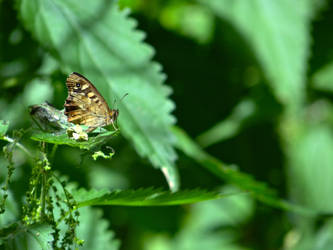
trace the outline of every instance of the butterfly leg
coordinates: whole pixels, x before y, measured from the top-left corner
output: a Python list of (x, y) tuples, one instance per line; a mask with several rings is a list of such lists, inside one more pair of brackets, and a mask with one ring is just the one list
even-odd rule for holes
[(92, 127), (88, 127), (88, 129), (84, 132), (89, 133), (95, 130), (97, 127), (90, 126)]
[(118, 131), (118, 128), (116, 127), (114, 122), (111, 122), (113, 127), (115, 131)]

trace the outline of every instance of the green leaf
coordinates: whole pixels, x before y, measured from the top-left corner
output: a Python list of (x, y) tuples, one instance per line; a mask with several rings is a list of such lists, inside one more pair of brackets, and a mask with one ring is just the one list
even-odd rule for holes
[[(0, 228), (2, 228), (5, 226), (15, 222), (19, 217), (19, 212), (20, 210), (17, 202), (14, 198), (12, 192), (8, 191), (8, 198), (6, 199), (5, 208), (5, 213), (1, 214), (0, 217)], [(1, 195), (0, 200), (4, 199), (3, 198), (3, 194), (1, 191)], [(0, 158), (0, 165), (3, 163)], [(3, 176), (0, 175), (2, 180)]]
[(236, 192), (229, 194), (216, 191), (207, 191), (198, 189), (194, 190), (185, 190), (174, 192), (158, 190), (151, 188), (146, 189), (130, 190), (124, 190), (106, 191), (104, 190), (100, 191), (92, 190), (88, 191), (81, 189), (78, 191), (74, 192), (74, 197), (78, 203), (79, 207), (97, 205), (109, 205), (132, 206), (169, 206), (174, 205), (189, 204), (207, 200), (210, 200), (223, 198), (232, 194), (238, 194), (241, 192)]
[(51, 245), (53, 238), (51, 234), (53, 231), (51, 226), (45, 225), (32, 225), (27, 227), (18, 225), (12, 235), (5, 243), (6, 245), (6, 249), (31, 250), (29, 249), (42, 249), (44, 250), (53, 249)]
[(271, 206), (277, 207), (281, 209), (289, 210), (307, 215), (314, 215), (315, 211), (299, 206), (290, 203), (284, 200), (280, 199), (277, 195), (275, 190), (269, 187), (266, 183), (254, 180), (252, 176), (245, 173), (240, 172), (235, 165), (227, 165), (222, 162), (214, 157), (210, 155), (203, 150), (189, 137), (180, 128), (174, 127), (173, 130), (174, 133), (177, 138), (177, 147), (188, 156), (197, 161), (200, 165), (208, 170), (221, 179), (226, 181), (242, 189), (250, 192), (254, 197), (260, 201), (265, 203)]
[(107, 131), (109, 132), (101, 133), (94, 137), (89, 137), (88, 141), (77, 141), (73, 139), (70, 139), (66, 133), (53, 133), (37, 132), (33, 134), (32, 133), (31, 139), (35, 140), (36, 141), (41, 141), (53, 144), (62, 145), (67, 145), (73, 147), (77, 147), (81, 149), (87, 149), (87, 150), (91, 149), (100, 144), (105, 142), (114, 136), (117, 132), (111, 131)]
[(252, 48), (276, 95), (284, 104), (295, 107), (299, 106), (304, 102), (307, 59), (310, 48), (310, 21), (319, 4), (314, 1), (297, 1), (281, 0), (277, 1), (255, 0), (235, 0), (231, 1), (227, 0), (198, 0), (204, 5), (208, 6), (217, 16), (230, 22), (244, 37), (249, 43)]
[(176, 121), (170, 113), (175, 106), (167, 97), (171, 92), (170, 88), (162, 84), (166, 76), (161, 73), (161, 65), (150, 61), (154, 54), (153, 48), (142, 42), (145, 34), (135, 30), (136, 22), (128, 17), (128, 11), (120, 11), (115, 0), (97, 1), (87, 1), (65, 0), (22, 0), (19, 7), (24, 24), (42, 44), (50, 50), (58, 61), (64, 72), (68, 73), (75, 71), (82, 73), (91, 80), (103, 95), (109, 104), (113, 103), (113, 99), (119, 100), (126, 92), (130, 95), (123, 101), (118, 103), (120, 111), (119, 120), (123, 134), (133, 142), (136, 149), (141, 156), (148, 157), (154, 166), (161, 168), (168, 180), (171, 189), (176, 190), (178, 186), (177, 172), (174, 165), (176, 154), (173, 148), (174, 139), (169, 127)]
[(212, 145), (223, 140), (229, 139), (231, 137), (235, 135), (241, 130), (242, 124), (245, 120), (249, 118), (255, 114), (257, 108), (255, 103), (251, 100), (244, 100), (237, 105), (231, 115), (197, 137), (197, 140), (200, 145), (204, 147), (207, 147)]
[(333, 62), (331, 62), (323, 67), (314, 74), (312, 78), (313, 86), (320, 90), (333, 92)]
[(164, 27), (180, 34), (186, 36), (195, 40), (199, 43), (207, 43), (211, 41), (213, 36), (214, 28), (214, 15), (207, 8), (203, 8), (198, 4), (192, 2), (184, 1), (168, 1), (163, 7), (160, 14), (159, 19), (160, 23)]
[(293, 199), (299, 203), (325, 213), (333, 213), (333, 200), (331, 199), (332, 195), (333, 185), (332, 178), (333, 180), (333, 135), (331, 127), (322, 123), (313, 125), (313, 124), (303, 125), (293, 137), (289, 137), (288, 143), (286, 147), (289, 161), (289, 167), (287, 168), (290, 176), (289, 181), (291, 196)]
[[(164, 250), (183, 249), (199, 250), (204, 249), (214, 250), (227, 249), (233, 250), (240, 249), (246, 249), (237, 245), (237, 227), (248, 220), (254, 211), (254, 203), (250, 196), (246, 195), (236, 195), (224, 199), (208, 201), (192, 205), (187, 210), (186, 220), (184, 222), (182, 228), (178, 229), (176, 234), (174, 237), (170, 238), (163, 237), (164, 234), (160, 233), (146, 237), (144, 242), (145, 250), (149, 250), (160, 249), (159, 246), (164, 246)], [(230, 186), (228, 186), (220, 190), (227, 193), (239, 191), (235, 188)]]
[(109, 250), (115, 250), (119, 249), (120, 244), (119, 240), (114, 239), (114, 232), (109, 230), (108, 229), (109, 225), (108, 221), (102, 218), (102, 210), (89, 207), (84, 207), (79, 209), (80, 215), (79, 219), (80, 221), (79, 227), (76, 230), (78, 238), (84, 240), (84, 245), (78, 249), (86, 250), (93, 249), (104, 250), (102, 249)]
[(3, 137), (7, 132), (9, 126), (9, 122), (8, 121), (0, 120), (0, 137)]

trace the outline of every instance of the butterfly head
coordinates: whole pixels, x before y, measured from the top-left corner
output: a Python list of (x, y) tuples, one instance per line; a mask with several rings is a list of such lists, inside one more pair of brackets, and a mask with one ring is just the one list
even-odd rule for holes
[(119, 115), (119, 109), (112, 109), (109, 113), (111, 118), (111, 122), (116, 122)]
[[(119, 115), (119, 109), (117, 108), (113, 108), (115, 109), (111, 109), (109, 113), (111, 120), (110, 118), (110, 122), (114, 125), (117, 125), (117, 119)], [(121, 102), (128, 94), (127, 92), (120, 100), (119, 102)], [(112, 106), (116, 107), (116, 100), (114, 100), (114, 105)]]
[(109, 125), (111, 123), (116, 131), (117, 129), (118, 131), (117, 124), (117, 119), (119, 115), (119, 109), (111, 109), (109, 113), (110, 117), (110, 121)]

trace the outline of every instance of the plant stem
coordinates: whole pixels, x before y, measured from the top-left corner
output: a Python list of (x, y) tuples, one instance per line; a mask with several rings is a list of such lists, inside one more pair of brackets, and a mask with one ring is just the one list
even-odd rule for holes
[(28, 149), (24, 147), (21, 143), (17, 142), (13, 139), (7, 136), (3, 136), (3, 139), (8, 142), (13, 143), (15, 142), (15, 145), (19, 148), (29, 156), (32, 157), (32, 155)]
[(42, 177), (42, 181), (41, 194), (41, 206), (42, 204), (41, 213), (41, 218), (43, 219), (45, 215), (45, 201), (46, 191), (45, 193), (46, 185), (46, 173), (43, 169)]
[(51, 155), (50, 153), (50, 158), (53, 164), (54, 162), (54, 158), (58, 145), (59, 144), (54, 144), (52, 148)]

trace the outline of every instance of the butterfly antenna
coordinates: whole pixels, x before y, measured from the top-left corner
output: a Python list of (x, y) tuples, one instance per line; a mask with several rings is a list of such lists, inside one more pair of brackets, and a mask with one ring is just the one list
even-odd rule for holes
[[(127, 93), (125, 94), (121, 97), (121, 98), (118, 103), (119, 103), (129, 94)], [(117, 101), (115, 98), (113, 105), (114, 108), (117, 109), (116, 106)]]
[(122, 97), (119, 102), (121, 102), (127, 95), (128, 97), (128, 93), (125, 93)]
[(114, 100), (113, 105), (114, 109), (117, 102), (116, 98), (115, 100), (114, 98)]

